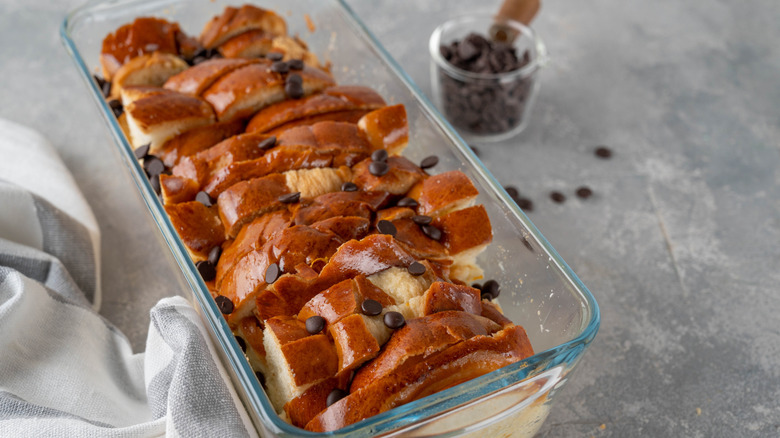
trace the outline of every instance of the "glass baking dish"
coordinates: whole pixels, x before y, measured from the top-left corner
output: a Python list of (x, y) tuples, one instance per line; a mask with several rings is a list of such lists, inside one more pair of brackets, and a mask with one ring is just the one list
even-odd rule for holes
[[(275, 413), (263, 389), (194, 266), (99, 89), (91, 75), (99, 71), (100, 44), (106, 34), (140, 16), (156, 16), (179, 22), (184, 31), (197, 35), (207, 20), (238, 1), (136, 0), (92, 1), (68, 14), (61, 26), (61, 37), (108, 126), (119, 157), (129, 171), (191, 289), (191, 299), (210, 331), (220, 356), (261, 436), (285, 437), (432, 436), (531, 436), (540, 428), (549, 411), (554, 394), (562, 386), (598, 330), (600, 318), (597, 301), (464, 142), (342, 0), (265, 0), (250, 3), (277, 11), (287, 19), (290, 34), (299, 34), (322, 60), (332, 62), (334, 75), (340, 84), (364, 84), (374, 88), (390, 103), (404, 103), (410, 120), (410, 145), (404, 154), (415, 162), (434, 153), (441, 159), (436, 171), (459, 169), (470, 176), (481, 193), (476, 201), (485, 205), (493, 225), (494, 241), (478, 259), (487, 277), (498, 280), (502, 287), (500, 302), (506, 314), (516, 323), (524, 326), (537, 354), (527, 359), (446, 390), (396, 408), (334, 432), (318, 435), (287, 424)], [(316, 24), (315, 32), (307, 28), (306, 17)], [(426, 41), (419, 41), (420, 51), (425, 51)]]

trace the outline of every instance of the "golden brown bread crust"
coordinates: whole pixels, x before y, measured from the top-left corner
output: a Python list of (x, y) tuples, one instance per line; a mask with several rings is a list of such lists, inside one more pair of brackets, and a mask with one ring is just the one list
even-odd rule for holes
[(456, 343), (441, 351), (417, 361), (408, 361), (383, 378), (371, 382), (332, 405), (313, 418), (306, 426), (307, 430), (318, 432), (336, 430), (377, 414), (485, 374), (530, 356), (533, 352), (524, 330), (519, 326), (513, 326), (497, 332), (492, 336), (478, 336)]
[(435, 313), (447, 311), (462, 311), (477, 315), (483, 315), (483, 308), (481, 300), (481, 294), (478, 289), (464, 285), (459, 285), (452, 283), (442, 281), (438, 281), (433, 283), (425, 293), (423, 315), (431, 315)]
[(270, 135), (274, 135), (278, 136), (288, 130), (293, 128), (312, 125), (319, 122), (328, 121), (357, 124), (361, 118), (370, 112), (369, 110), (346, 110), (342, 111), (335, 111), (303, 117), (280, 125), (270, 130), (264, 131)]
[(262, 29), (253, 29), (230, 38), (219, 46), (219, 52), (226, 58), (257, 58), (266, 55), (272, 50), (274, 35)]
[[(270, 70), (271, 62), (267, 60), (258, 61), (231, 71), (218, 79), (202, 93), (203, 98), (213, 106), (219, 120), (233, 120), (250, 116), (263, 108), (286, 99), (283, 75)], [(332, 77), (323, 71), (306, 65), (303, 70), (298, 73), (302, 78), (304, 95), (312, 94), (334, 84)]]
[(175, 204), (194, 200), (199, 191), (199, 187), (196, 181), (190, 179), (172, 175), (160, 174), (160, 182), (161, 192), (164, 204)]
[(241, 120), (229, 122), (221, 122), (192, 129), (172, 138), (164, 143), (157, 153), (158, 158), (162, 159), (167, 167), (173, 167), (178, 163), (181, 158), (197, 154), (199, 152), (207, 149), (218, 143), (243, 131), (244, 124)]
[(388, 203), (390, 199), (389, 193), (378, 191), (356, 191), (352, 192), (335, 192), (322, 195), (310, 200), (305, 200), (296, 206), (294, 212), (294, 223), (299, 224), (310, 224), (330, 218), (347, 217), (355, 216), (370, 219), (371, 213), (377, 211)]
[(343, 373), (322, 381), (308, 388), (304, 393), (285, 404), (284, 409), (293, 425), (303, 428), (312, 418), (327, 407), (327, 397), (334, 389), (338, 388), (343, 390), (347, 388), (349, 384), (349, 374)]
[(221, 15), (213, 17), (204, 27), (201, 33), (200, 42), (205, 48), (215, 48), (235, 36), (251, 30), (262, 30), (274, 35), (286, 35), (286, 24), (283, 18), (271, 11), (245, 4), (239, 8), (227, 7)]
[(483, 205), (478, 205), (461, 210), (457, 210), (437, 218), (433, 220), (433, 225), (442, 231), (441, 243), (447, 248), (448, 254), (453, 255), (475, 248), (483, 247), (492, 241), (492, 228), (486, 211)]
[(366, 325), (362, 315), (357, 314), (353, 314), (343, 318), (332, 324), (328, 324), (328, 334), (333, 340), (338, 358), (338, 373), (346, 373), (356, 369), (369, 360), (375, 357), (379, 353), (380, 347), (376, 339)]
[(214, 207), (207, 207), (198, 201), (192, 201), (173, 205), (166, 205), (165, 209), (171, 222), (181, 238), (189, 254), (194, 261), (198, 261), (207, 259), (209, 251), (216, 246), (220, 246), (225, 239), (224, 229)]
[(157, 94), (152, 94), (134, 101), (125, 107), (125, 111), (133, 145), (137, 147), (149, 143), (151, 146), (150, 153), (156, 153), (166, 141), (185, 131), (214, 123), (214, 113), (211, 107), (204, 101), (195, 97), (173, 92)]
[(282, 125), (304, 118), (337, 111), (378, 109), (386, 104), (380, 95), (368, 87), (354, 86), (330, 86), (321, 93), (297, 100), (289, 100), (261, 110), (254, 115), (247, 126), (247, 132), (266, 132)]
[(354, 166), (354, 176), (352, 182), (356, 184), (361, 190), (372, 191), (384, 191), (396, 195), (402, 195), (408, 192), (410, 188), (427, 176), (420, 168), (404, 157), (398, 156), (392, 156), (387, 159), (389, 170), (386, 174), (379, 176), (372, 174), (370, 168), (373, 160), (367, 159), (359, 163)]
[(499, 331), (501, 327), (489, 319), (466, 312), (454, 311), (444, 311), (409, 321), (403, 328), (397, 330), (385, 346), (381, 355), (357, 372), (353, 379), (350, 390), (353, 393), (386, 376), (401, 368), (402, 364), (408, 361), (412, 363), (446, 349), (450, 346), (467, 339), (477, 336), (487, 336)]
[(186, 70), (167, 79), (163, 86), (166, 89), (195, 96), (199, 96), (218, 79), (236, 69), (249, 65), (253, 61), (244, 59), (211, 59), (193, 66)]
[(111, 96), (116, 98), (120, 96), (123, 89), (129, 86), (139, 86), (162, 87), (165, 82), (171, 77), (180, 73), (189, 68), (188, 64), (178, 56), (174, 54), (157, 51), (150, 54), (144, 54), (133, 58), (124, 64), (114, 73), (111, 90)]
[(373, 149), (386, 149), (390, 155), (398, 155), (405, 149), (408, 144), (409, 135), (407, 117), (405, 107), (401, 104), (389, 106), (372, 111), (361, 118), (357, 123), (358, 128), (372, 146)]
[(431, 216), (439, 216), (455, 208), (468, 205), (478, 196), (478, 191), (467, 175), (459, 171), (449, 171), (427, 178), (411, 190), (408, 195), (419, 202), (418, 213)]
[(162, 19), (150, 17), (137, 18), (134, 22), (120, 27), (104, 38), (100, 58), (104, 78), (111, 81), (114, 75), (120, 67), (135, 57), (154, 52), (178, 54), (178, 44), (177, 37), (181, 32), (177, 23), (172, 23)]
[[(249, 133), (232, 136), (193, 156), (185, 157), (172, 169), (173, 174), (179, 176), (197, 181), (199, 187), (203, 187), (214, 174), (236, 162), (255, 159), (263, 156), (265, 152), (260, 146), (264, 141), (268, 140), (268, 136), (263, 134), (253, 134)], [(246, 179), (266, 175), (253, 175)], [(213, 193), (207, 190), (213, 196), (217, 196), (219, 192)]]
[(277, 199), (282, 195), (290, 193), (284, 175), (274, 174), (261, 178), (257, 178), (235, 184), (220, 194), (218, 198), (219, 216), (226, 229), (227, 236), (235, 237), (242, 226), (255, 218), (271, 211), (287, 208)]

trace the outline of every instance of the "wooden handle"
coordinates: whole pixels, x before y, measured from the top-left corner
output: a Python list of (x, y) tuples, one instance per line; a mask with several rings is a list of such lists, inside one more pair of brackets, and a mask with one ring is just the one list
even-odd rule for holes
[(498, 13), (496, 18), (506, 18), (514, 20), (528, 26), (537, 14), (540, 8), (540, 0), (504, 0)]

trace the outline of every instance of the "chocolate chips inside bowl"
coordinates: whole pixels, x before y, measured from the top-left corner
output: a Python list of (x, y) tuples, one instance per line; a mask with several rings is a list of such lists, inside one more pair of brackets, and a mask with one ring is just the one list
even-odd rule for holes
[(463, 136), (470, 140), (496, 141), (508, 138), (520, 132), (527, 124), (527, 118), (537, 87), (536, 75), (544, 49), (531, 29), (519, 23), (508, 21), (506, 25), (517, 29), (518, 36), (513, 42), (497, 41), (484, 36), (495, 21), (491, 18), (470, 17), (453, 20), (440, 26), (431, 37), (430, 48), (433, 61), (432, 78), (434, 92), (439, 108), (445, 116)]

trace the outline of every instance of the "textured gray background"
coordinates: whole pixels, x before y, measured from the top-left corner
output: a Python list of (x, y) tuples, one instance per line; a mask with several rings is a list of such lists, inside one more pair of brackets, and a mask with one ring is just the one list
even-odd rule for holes
[[(780, 436), (780, 152), (780, 3), (774, 0), (728, 1), (566, 1), (546, 2), (535, 26), (547, 43), (553, 61), (543, 72), (542, 89), (527, 132), (508, 142), (480, 147), (483, 160), (502, 183), (515, 185), (536, 203), (531, 218), (596, 296), (603, 315), (601, 331), (557, 403), (540, 436), (589, 437), (666, 436), (707, 437)], [(153, 223), (113, 152), (107, 133), (56, 33), (63, 15), (83, 0), (1, 0), (0, 9), (0, 116), (37, 128), (56, 145), (92, 205), (102, 230), (104, 302), (102, 313), (127, 334), (136, 351), (143, 351), (149, 308), (160, 298), (177, 292), (176, 272), (167, 265)], [(493, 11), (498, 2), (457, 1), (350, 1), (352, 6), (423, 90), (429, 92), (426, 42), (436, 23), (472, 10)], [(611, 161), (595, 159), (591, 150), (602, 143), (616, 151)], [(572, 194), (579, 185), (590, 185), (596, 196), (583, 202)], [(562, 206), (549, 200), (550, 190), (560, 190), (569, 197)]]

